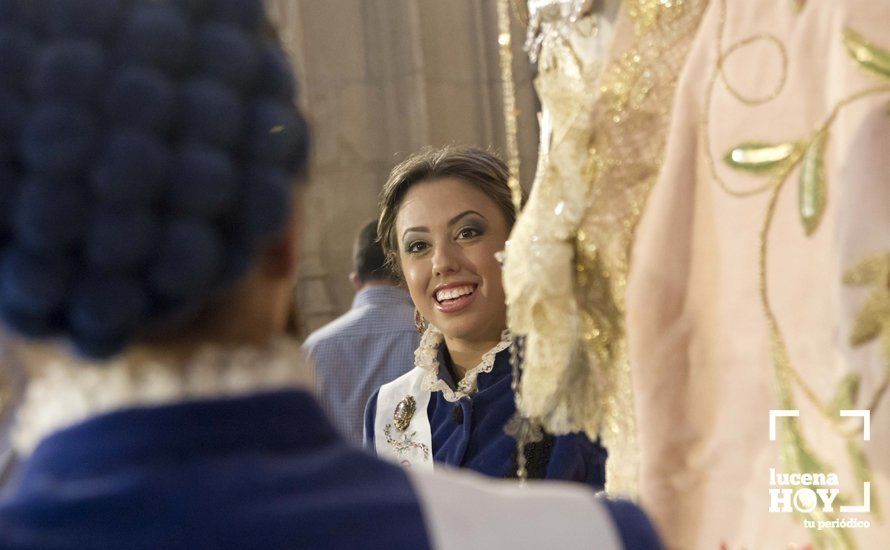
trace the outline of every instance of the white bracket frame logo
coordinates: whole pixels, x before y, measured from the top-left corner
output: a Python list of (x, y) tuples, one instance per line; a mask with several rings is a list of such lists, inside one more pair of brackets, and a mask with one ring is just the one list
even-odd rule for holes
[[(770, 441), (776, 441), (777, 437), (777, 419), (781, 417), (800, 417), (800, 410), (769, 410), (769, 437)], [(839, 507), (842, 513), (870, 513), (870, 482), (866, 481), (863, 484), (863, 504), (859, 506), (853, 506), (843, 505)], [(870, 441), (870, 410), (853, 410), (839, 410), (839, 416), (844, 417), (862, 417), (863, 421), (863, 441)]]

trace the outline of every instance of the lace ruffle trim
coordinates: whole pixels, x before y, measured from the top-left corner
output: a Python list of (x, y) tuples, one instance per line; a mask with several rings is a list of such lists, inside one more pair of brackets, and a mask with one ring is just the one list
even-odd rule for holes
[(424, 369), (426, 372), (422, 381), (422, 390), (432, 392), (441, 391), (447, 402), (455, 402), (464, 397), (473, 395), (478, 389), (478, 375), (491, 372), (497, 354), (510, 346), (512, 342), (512, 338), (508, 329), (502, 332), (500, 342), (490, 350), (483, 355), (479, 364), (466, 372), (462, 380), (457, 383), (457, 389), (453, 390), (446, 382), (439, 377), (439, 349), (444, 339), (443, 334), (431, 324), (424, 333), (419, 346), (415, 352), (415, 366)]
[(312, 370), (305, 366), (299, 346), (293, 341), (281, 338), (261, 348), (205, 346), (184, 364), (133, 353), (102, 364), (83, 362), (71, 357), (59, 355), (31, 367), (33, 375), (18, 413), (12, 442), (19, 454), (26, 455), (44, 438), (54, 432), (98, 415), (121, 409), (142, 406), (156, 406), (191, 400), (234, 396), (288, 388), (313, 388)]

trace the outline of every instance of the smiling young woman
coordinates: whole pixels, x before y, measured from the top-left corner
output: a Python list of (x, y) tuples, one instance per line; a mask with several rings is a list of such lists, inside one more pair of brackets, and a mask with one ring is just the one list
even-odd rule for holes
[(403, 275), (418, 311), (427, 321), (442, 331), (452, 360), (451, 366), (458, 379), (480, 361), (483, 354), (497, 344), (506, 325), (506, 308), (500, 268), (494, 254), (502, 249), (509, 233), (509, 223), (496, 204), (479, 188), (454, 176), (420, 182), (408, 190), (400, 206), (397, 218), (398, 255)]
[[(412, 371), (383, 387), (369, 399), (365, 420), (366, 444), (379, 454), (411, 467), (432, 468), (434, 462), (464, 467), (495, 477), (515, 477), (517, 460), (515, 440), (504, 433), (504, 427), (515, 413), (510, 358), (511, 335), (506, 329), (506, 310), (501, 269), (495, 253), (503, 250), (516, 216), (510, 193), (507, 166), (495, 156), (481, 149), (448, 147), (421, 151), (394, 168), (382, 192), (378, 232), (388, 257), (407, 286), (425, 327)], [(580, 433), (557, 437), (549, 436), (526, 450), (529, 477), (576, 480), (601, 488), (604, 482), (605, 450)]]

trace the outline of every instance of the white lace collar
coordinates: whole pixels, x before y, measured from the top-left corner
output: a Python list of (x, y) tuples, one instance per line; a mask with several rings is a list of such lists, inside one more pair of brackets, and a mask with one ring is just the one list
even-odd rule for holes
[(415, 352), (415, 366), (424, 369), (426, 372), (422, 381), (422, 389), (431, 392), (441, 391), (446, 401), (455, 402), (464, 397), (472, 395), (478, 390), (477, 379), (480, 373), (487, 373), (492, 370), (496, 354), (511, 346), (512, 339), (508, 329), (502, 332), (500, 342), (483, 355), (479, 364), (466, 372), (462, 380), (457, 383), (457, 389), (453, 391), (446, 381), (439, 378), (439, 350), (445, 336), (434, 325), (429, 325), (423, 335), (419, 346)]
[(313, 371), (305, 366), (298, 344), (290, 339), (280, 338), (261, 348), (205, 346), (186, 363), (176, 363), (136, 353), (127, 354), (106, 363), (90, 363), (67, 356), (57, 355), (38, 365), (30, 365), (32, 373), (24, 400), (18, 412), (12, 442), (19, 454), (28, 455), (40, 440), (54, 432), (95, 416), (124, 408), (170, 404), (189, 400), (233, 396), (287, 388), (313, 389)]

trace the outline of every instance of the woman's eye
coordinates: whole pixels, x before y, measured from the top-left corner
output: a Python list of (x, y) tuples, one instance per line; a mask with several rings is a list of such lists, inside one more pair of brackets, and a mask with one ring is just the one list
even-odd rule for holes
[(461, 229), (458, 233), (458, 237), (462, 239), (469, 239), (477, 236), (481, 233), (477, 229), (469, 227)]
[(405, 248), (408, 253), (416, 253), (421, 252), (426, 249), (427, 243), (420, 241), (416, 241), (411, 243)]

